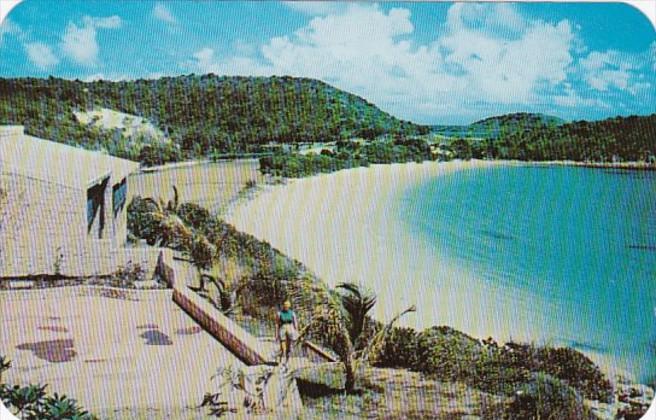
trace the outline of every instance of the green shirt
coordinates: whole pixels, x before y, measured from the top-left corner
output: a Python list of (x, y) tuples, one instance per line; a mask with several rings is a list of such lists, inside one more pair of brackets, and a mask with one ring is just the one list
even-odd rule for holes
[(279, 312), (279, 319), (281, 324), (289, 324), (293, 323), (294, 318), (294, 314), (293, 310), (283, 310)]

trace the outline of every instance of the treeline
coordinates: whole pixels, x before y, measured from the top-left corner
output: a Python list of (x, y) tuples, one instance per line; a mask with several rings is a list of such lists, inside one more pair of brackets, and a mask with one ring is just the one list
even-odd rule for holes
[[(104, 149), (113, 154), (143, 161), (170, 161), (203, 157), (213, 154), (260, 151), (262, 145), (271, 142), (286, 143), (332, 141), (357, 137), (372, 139), (383, 134), (400, 134), (409, 135), (427, 133), (430, 128), (394, 118), (360, 97), (340, 90), (320, 81), (304, 78), (280, 77), (228, 77), (210, 74), (202, 76), (191, 75), (150, 80), (121, 81), (115, 82), (102, 80), (88, 83), (55, 78), (41, 79), (34, 78), (0, 79), (0, 124), (24, 124), (31, 134), (62, 142), (81, 145), (93, 149)], [(87, 110), (102, 107), (147, 118), (166, 134), (174, 143), (153, 145), (146, 140), (126, 142), (120, 138), (120, 130), (106, 131), (86, 127), (78, 123), (73, 113), (76, 109)], [(152, 150), (141, 150), (147, 143)]]
[(276, 176), (291, 177), (302, 177), (322, 173), (327, 173), (349, 168), (367, 166), (371, 164), (378, 164), (420, 162), (434, 158), (429, 145), (424, 139), (414, 139), (399, 138), (391, 141), (377, 141), (364, 143), (348, 141), (337, 142), (334, 150), (326, 149), (322, 150), (320, 154), (310, 153), (304, 155), (296, 153), (281, 153), (260, 158), (260, 170), (264, 173)]
[[(495, 159), (533, 161), (568, 160), (587, 162), (648, 162), (656, 165), (656, 114), (644, 117), (619, 117), (593, 122), (582, 121), (559, 125), (534, 120), (529, 114), (513, 114), (512, 118), (495, 117), (494, 122), (498, 137), (480, 138), (441, 138), (438, 143), (430, 136), (417, 136), (409, 138), (399, 136), (394, 140), (379, 140), (365, 143), (351, 142), (338, 142), (334, 150), (324, 150), (319, 154), (308, 154), (282, 153), (259, 159), (262, 173), (287, 177), (300, 177), (377, 163), (401, 163), (414, 161), (462, 159)], [(509, 127), (498, 126), (500, 122), (510, 124)]]
[(530, 130), (523, 130), (501, 136), (496, 139), (467, 139), (463, 138), (452, 140), (449, 145), (459, 158), (513, 159), (533, 161), (556, 160), (566, 160), (600, 162), (637, 161), (656, 162), (656, 113), (648, 116), (617, 117), (595, 122), (579, 121), (556, 126), (550, 125), (539, 125)]
[(531, 113), (513, 113), (499, 116), (490, 117), (473, 123), (469, 125), (459, 126), (435, 126), (431, 127), (431, 132), (454, 138), (468, 138), (491, 139), (497, 139), (501, 137), (534, 130), (533, 129), (555, 127), (565, 124), (565, 121), (556, 117), (541, 114)]

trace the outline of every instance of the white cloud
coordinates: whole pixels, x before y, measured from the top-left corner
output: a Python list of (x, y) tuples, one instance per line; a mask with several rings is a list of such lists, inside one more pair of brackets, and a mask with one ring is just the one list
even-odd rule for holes
[(255, 60), (251, 58), (242, 56), (224, 57), (217, 57), (214, 50), (210, 48), (204, 48), (193, 54), (193, 60), (187, 63), (186, 66), (202, 73), (228, 74), (233, 75), (246, 75), (253, 76), (268, 75), (272, 74), (269, 69), (263, 66)]
[(613, 50), (609, 50), (604, 52), (593, 51), (584, 58), (580, 60), (580, 67), (583, 78), (593, 90), (602, 92), (606, 92), (613, 88), (627, 91), (634, 95), (641, 91), (650, 87), (649, 83), (640, 80), (640, 70), (644, 68), (648, 69), (654, 65), (650, 63), (649, 51), (645, 54), (636, 54), (624, 53)]
[(34, 64), (41, 69), (46, 69), (54, 66), (59, 63), (59, 59), (55, 56), (51, 48), (47, 45), (39, 42), (33, 43), (28, 43), (24, 45), (26, 53), (30, 61)]
[[(460, 116), (478, 116), (493, 106), (500, 110), (525, 110), (532, 107), (552, 107), (554, 103), (564, 107), (579, 105), (606, 107), (606, 103), (580, 91), (581, 83), (576, 84), (576, 91), (569, 82), (581, 79), (582, 66), (575, 57), (586, 49), (576, 34), (578, 27), (568, 20), (549, 22), (524, 17), (515, 6), (507, 3), (495, 4), (455, 3), (449, 9), (443, 27), (437, 29), (431, 42), (419, 43), (413, 39), (415, 29), (408, 8), (393, 8), (387, 11), (375, 4), (347, 3), (342, 11), (314, 16), (308, 23), (291, 34), (272, 38), (259, 47), (259, 51), (220, 56), (210, 47), (196, 52), (186, 66), (196, 71), (232, 75), (287, 75), (320, 79), (371, 100), (383, 109), (403, 118), (427, 122), (452, 117), (455, 108)], [(594, 77), (603, 78), (589, 82), (599, 88), (605, 85), (632, 89), (643, 88), (649, 84), (636, 85), (625, 79), (621, 66), (615, 73), (605, 71)], [(289, 7), (307, 7), (295, 3)], [(656, 42), (652, 52), (656, 54)]]
[(3, 42), (5, 36), (10, 35), (18, 35), (22, 34), (22, 31), (18, 24), (17, 24), (8, 18), (4, 18), (6, 19), (0, 23), (0, 46), (2, 46)]
[(82, 26), (77, 26), (74, 22), (69, 22), (63, 35), (60, 46), (64, 54), (79, 64), (87, 66), (95, 66), (97, 63), (99, 48), (97, 41), (97, 29), (116, 29), (121, 27), (122, 23), (120, 17), (116, 16), (104, 17), (100, 18), (84, 16)]
[(116, 29), (122, 27), (122, 19), (118, 16), (114, 15), (114, 16), (98, 18), (93, 18), (85, 17), (85, 24), (94, 26), (100, 29)]
[(526, 28), (528, 22), (516, 9), (512, 4), (506, 3), (491, 4), (481, 3), (455, 3), (449, 10), (447, 14), (446, 26), (453, 32), (458, 32), (462, 30), (475, 30), (486, 34), (486, 36), (507, 38), (520, 35), (522, 31)]
[(158, 1), (154, 6), (152, 12), (153, 16), (157, 19), (166, 22), (170, 24), (176, 24), (177, 21), (175, 17), (171, 12), (166, 6), (166, 5)]
[(332, 1), (286, 1), (281, 3), (292, 9), (307, 15), (323, 15), (341, 13), (346, 7), (346, 2)]

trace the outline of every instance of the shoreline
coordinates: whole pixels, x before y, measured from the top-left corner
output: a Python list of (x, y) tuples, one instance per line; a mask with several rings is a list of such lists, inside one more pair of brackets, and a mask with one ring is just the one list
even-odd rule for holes
[[(535, 166), (536, 162), (508, 161), (457, 161), (374, 165), (288, 180), (282, 185), (267, 185), (250, 196), (237, 200), (223, 217), (237, 229), (268, 242), (290, 257), (302, 262), (321, 279), (332, 287), (343, 281), (360, 281), (377, 293), (379, 302), (371, 316), (381, 321), (391, 318), (394, 312), (410, 304), (417, 304), (418, 313), (405, 319), (400, 325), (414, 328), (418, 331), (436, 325), (447, 325), (479, 339), (490, 337), (501, 343), (511, 341), (547, 344), (577, 348), (549, 333), (557, 328), (547, 315), (559, 309), (555, 303), (535, 302), (530, 292), (506, 289), (483, 281), (464, 267), (447, 262), (440, 262), (437, 271), (428, 272), (423, 268), (441, 257), (425, 249), (420, 240), (405, 234), (398, 221), (392, 223), (395, 208), (389, 209), (389, 203), (401, 192), (425, 180), (463, 170), (504, 166)], [(617, 366), (614, 355), (577, 349), (589, 357), (616, 383), (619, 376), (634, 382), (635, 377)], [(449, 311), (454, 304), (467, 308), (459, 311)], [(406, 255), (409, 247), (418, 250), (412, 255)], [(377, 236), (376, 226), (385, 231)], [(568, 162), (547, 162), (566, 166)], [(384, 239), (397, 238), (392, 244)]]
[[(638, 161), (616, 162), (591, 162), (567, 160), (531, 161), (493, 159), (489, 160), (485, 159), (471, 159), (468, 161), (493, 162), (499, 162), (507, 164), (523, 164), (545, 166), (570, 166), (592, 168), (656, 171), (656, 163), (651, 163)], [(176, 169), (214, 163), (241, 162), (251, 162), (260, 161), (256, 158), (242, 157), (211, 160), (213, 159), (200, 159), (166, 163), (165, 164), (148, 167), (141, 167), (138, 173), (146, 173), (161, 172), (172, 169)], [(369, 166), (394, 165), (402, 165), (405, 163), (393, 163), (389, 164), (373, 164)], [(335, 172), (312, 175), (315, 176), (328, 175)], [(311, 177), (304, 177), (302, 178), (291, 178), (287, 180), (309, 178)], [(425, 161), (423, 163), (438, 162), (436, 161)], [(357, 169), (358, 167), (341, 170)], [(460, 159), (455, 159), (452, 161), (460, 161)], [(448, 161), (438, 163), (447, 163)]]
[(558, 161), (526, 161), (526, 163), (544, 166), (565, 166), (580, 167), (596, 169), (612, 169), (629, 170), (652, 171), (656, 171), (656, 163), (651, 163), (634, 161), (630, 162), (587, 162), (564, 160), (560, 160)]

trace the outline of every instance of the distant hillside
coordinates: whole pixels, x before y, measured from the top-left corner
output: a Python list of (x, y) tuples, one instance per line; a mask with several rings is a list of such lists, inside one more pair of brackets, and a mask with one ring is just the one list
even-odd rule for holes
[(122, 134), (115, 130), (105, 130), (79, 123), (73, 113), (77, 110), (89, 110), (101, 107), (147, 119), (172, 140), (177, 147), (166, 150), (146, 150), (145, 154), (154, 153), (167, 160), (205, 156), (211, 153), (247, 152), (256, 150), (258, 145), (270, 142), (307, 142), (336, 140), (354, 137), (373, 138), (381, 134), (418, 134), (428, 132), (428, 127), (400, 120), (384, 112), (362, 98), (340, 90), (320, 81), (303, 78), (281, 77), (221, 77), (210, 74), (202, 76), (194, 75), (162, 78), (155, 80), (81, 82), (55, 78), (43, 79), (28, 78), (14, 79), (0, 79), (0, 124), (24, 124), (32, 134), (59, 141), (78, 144), (91, 148), (102, 148), (120, 156), (134, 158), (142, 154), (142, 150), (119, 150), (113, 145)]
[(501, 120), (498, 136), (487, 138), (461, 138), (453, 137), (450, 144), (457, 157), (466, 158), (472, 157), (477, 158), (533, 160), (567, 160), (597, 162), (630, 161), (656, 162), (656, 113), (648, 116), (617, 117), (599, 121), (578, 121), (562, 124), (555, 120), (548, 124), (539, 124), (531, 128), (518, 124), (514, 125), (514, 130), (508, 129), (509, 125), (503, 122), (504, 117), (480, 122), (482, 126), (495, 126)]
[(487, 118), (468, 125), (460, 126), (455, 125), (449, 126), (435, 126), (430, 129), (434, 133), (450, 137), (477, 138), (486, 139), (496, 139), (500, 137), (521, 132), (526, 132), (543, 127), (555, 127), (564, 124), (565, 121), (556, 117), (541, 114), (529, 113), (515, 113)]
[(599, 121), (578, 121), (556, 126), (544, 126), (525, 132), (519, 132), (502, 137), (498, 143), (499, 147), (507, 151), (507, 157), (511, 158), (537, 160), (551, 160), (551, 159), (601, 162), (620, 161), (656, 161), (656, 113), (648, 116), (615, 117)]

